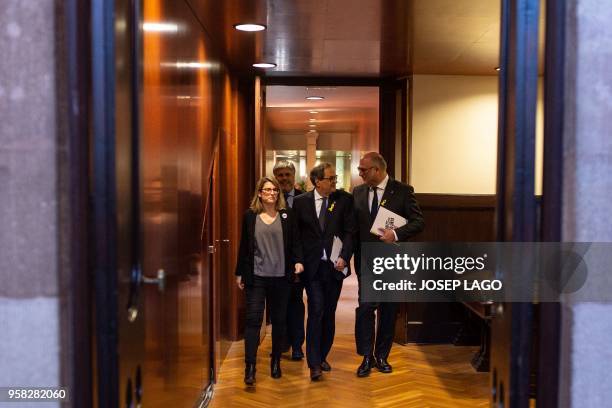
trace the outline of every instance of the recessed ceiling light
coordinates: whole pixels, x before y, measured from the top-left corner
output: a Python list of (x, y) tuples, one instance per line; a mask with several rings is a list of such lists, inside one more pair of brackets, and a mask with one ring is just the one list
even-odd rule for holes
[(314, 124), (310, 124), (309, 127), (315, 127), (318, 125)]
[(210, 62), (198, 61), (180, 61), (176, 62), (168, 63), (163, 61), (160, 65), (164, 67), (168, 67), (182, 69), (212, 69), (216, 68), (215, 63)]
[(324, 97), (320, 96), (308, 96), (304, 99), (311, 100), (321, 100), (325, 99)]
[(241, 23), (239, 24), (235, 24), (233, 27), (237, 30), (242, 31), (253, 32), (262, 31), (266, 29), (267, 28), (265, 25), (253, 23)]
[(260, 68), (273, 68), (277, 66), (277, 64), (268, 62), (262, 62), (260, 63), (256, 63), (252, 64), (253, 67)]
[(146, 22), (141, 26), (145, 32), (178, 32), (178, 25), (172, 23)]
[(317, 120), (313, 118), (310, 118), (309, 120), (310, 122), (314, 122)]
[(494, 68), (496, 71), (500, 71), (502, 69), (498, 66)]
[(309, 113), (314, 114), (320, 113), (317, 111), (309, 111)]

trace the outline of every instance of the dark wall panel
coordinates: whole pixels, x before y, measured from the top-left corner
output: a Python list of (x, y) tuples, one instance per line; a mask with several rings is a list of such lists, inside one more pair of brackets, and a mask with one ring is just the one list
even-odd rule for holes
[[(473, 242), (488, 241), (494, 241), (495, 195), (464, 195), (420, 194), (416, 195), (424, 215), (426, 226), (425, 230), (413, 240), (421, 242), (453, 242), (469, 241)], [(397, 323), (395, 340), (403, 344), (408, 342), (425, 343), (450, 343), (453, 339), (465, 320), (466, 312), (463, 304), (453, 303), (407, 303), (401, 305)]]

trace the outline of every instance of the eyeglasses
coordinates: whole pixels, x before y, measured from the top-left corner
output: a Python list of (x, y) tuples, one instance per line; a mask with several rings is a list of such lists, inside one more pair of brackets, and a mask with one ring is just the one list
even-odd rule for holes
[(373, 168), (375, 168), (375, 166), (372, 166), (367, 168), (359, 167), (357, 169), (360, 174), (367, 172)]
[(336, 182), (338, 177), (337, 178), (337, 174), (336, 176), (326, 177), (321, 178), (321, 180), (328, 180), (333, 183), (334, 182)]
[(277, 188), (262, 188), (260, 191), (260, 192), (264, 192), (268, 194), (277, 194), (281, 191)]

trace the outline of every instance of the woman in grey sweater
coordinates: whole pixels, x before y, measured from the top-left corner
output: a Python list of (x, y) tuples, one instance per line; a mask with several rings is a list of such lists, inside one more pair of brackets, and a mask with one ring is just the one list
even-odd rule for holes
[(250, 207), (243, 216), (241, 239), (235, 273), (238, 287), (245, 290), (246, 299), (245, 346), (245, 383), (252, 386), (255, 382), (257, 348), (259, 344), (259, 333), (263, 319), (263, 314), (266, 302), (270, 305), (270, 310), (272, 325), (272, 345), (271, 374), (273, 378), (281, 378), (280, 359), (286, 328), (286, 320), (287, 306), (290, 289), (289, 283), (295, 278), (295, 274), (303, 272), (301, 244), (293, 212), (287, 208), (278, 183), (274, 178), (264, 177), (258, 181)]

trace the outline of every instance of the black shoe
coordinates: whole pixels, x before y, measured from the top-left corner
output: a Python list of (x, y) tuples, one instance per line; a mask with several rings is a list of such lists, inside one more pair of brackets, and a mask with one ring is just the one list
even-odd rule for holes
[(256, 371), (255, 364), (251, 363), (247, 363), (245, 369), (245, 373), (244, 382), (248, 385), (253, 385), (255, 382), (255, 375)]
[(304, 358), (304, 354), (301, 348), (293, 349), (292, 353), (291, 358), (293, 361), (299, 361), (303, 359)]
[(321, 366), (321, 370), (328, 372), (332, 369), (330, 365), (327, 361), (323, 360), (320, 366)]
[(276, 379), (281, 377), (282, 375), (281, 369), (280, 366), (280, 358), (278, 357), (272, 357), (271, 362), (271, 376)]
[(375, 364), (377, 369), (382, 373), (391, 373), (392, 371), (392, 367), (385, 358), (376, 358), (376, 360)]
[(357, 374), (358, 377), (365, 377), (369, 375), (371, 371), (371, 369), (374, 365), (374, 357), (370, 355), (366, 356), (364, 356), (363, 360), (360, 366), (358, 367)]
[(310, 377), (312, 381), (316, 381), (320, 379), (322, 375), (322, 372), (320, 367), (313, 367), (315, 368), (310, 368)]

